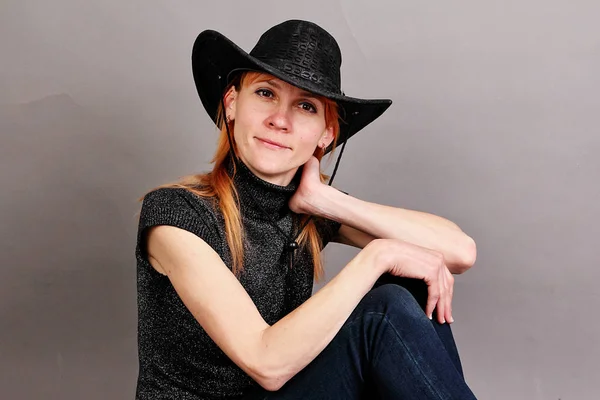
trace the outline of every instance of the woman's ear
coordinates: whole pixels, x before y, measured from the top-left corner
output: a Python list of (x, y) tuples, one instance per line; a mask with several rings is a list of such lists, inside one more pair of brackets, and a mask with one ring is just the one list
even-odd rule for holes
[(319, 141), (319, 147), (323, 148), (323, 149), (327, 148), (331, 144), (334, 139), (334, 134), (333, 127), (327, 127), (323, 134), (322, 135), (320, 140)]
[(224, 99), (225, 107), (225, 114), (227, 118), (232, 122), (235, 118), (235, 112), (238, 93), (233, 85), (227, 92)]

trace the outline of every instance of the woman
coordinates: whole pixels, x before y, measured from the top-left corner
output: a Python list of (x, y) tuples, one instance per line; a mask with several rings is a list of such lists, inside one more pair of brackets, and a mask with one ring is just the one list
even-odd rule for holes
[[(319, 167), (322, 157), (381, 115), (392, 102), (388, 100), (365, 100), (346, 97), (340, 90), (341, 53), (335, 39), (316, 24), (292, 19), (267, 30), (249, 55), (216, 31), (203, 31), (195, 42), (192, 60), (195, 81), (202, 103), (221, 131), (212, 171), (152, 191), (144, 197), (140, 218), (137, 250), (139, 323), (138, 330), (140, 366), (137, 390), (138, 399), (209, 399), (224, 398), (323, 399), (341, 398), (467, 399), (475, 398), (465, 383), (450, 328), (453, 273), (462, 273), (475, 262), (474, 242), (453, 223), (435, 216), (360, 201), (327, 185)], [(313, 276), (322, 276), (320, 251), (331, 240), (363, 249), (332, 280), (311, 298)]]

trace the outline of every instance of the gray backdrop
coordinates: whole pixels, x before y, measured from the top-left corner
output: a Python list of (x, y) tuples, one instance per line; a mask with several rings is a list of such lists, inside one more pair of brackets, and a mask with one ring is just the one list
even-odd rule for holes
[[(266, 28), (291, 17), (314, 20), (338, 38), (343, 53), (343, 89), (348, 95), (393, 98), (394, 104), (386, 114), (350, 141), (336, 179), (337, 186), (365, 200), (431, 212), (456, 221), (479, 244), (477, 266), (457, 279), (454, 328), (469, 384), (481, 399), (597, 399), (600, 349), (598, 240), (600, 236), (599, 137), (600, 3), (596, 1), (330, 1), (281, 2), (154, 1), (2, 0), (0, 14), (0, 219), (0, 324), (0, 399), (132, 399), (137, 373), (135, 260), (136, 198), (151, 188), (186, 174), (207, 170), (217, 136), (197, 97), (190, 72), (190, 50), (197, 33), (206, 28), (218, 29), (248, 51)], [(329, 279), (356, 253), (353, 249), (333, 244), (325, 251)]]

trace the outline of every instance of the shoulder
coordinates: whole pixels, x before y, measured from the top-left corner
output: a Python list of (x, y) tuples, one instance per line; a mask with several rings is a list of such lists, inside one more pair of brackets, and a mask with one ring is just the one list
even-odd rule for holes
[(155, 189), (147, 193), (144, 197), (143, 206), (157, 206), (184, 207), (189, 206), (189, 202), (192, 201), (198, 202), (202, 204), (206, 203), (206, 204), (210, 203), (210, 199), (199, 196), (187, 189), (175, 187), (164, 187)]
[(162, 214), (166, 213), (175, 215), (180, 214), (198, 214), (202, 217), (206, 217), (215, 213), (215, 209), (212, 203), (212, 199), (203, 197), (196, 194), (187, 189), (170, 187), (166, 188), (159, 188), (151, 191), (145, 195), (142, 203), (141, 216), (151, 216), (157, 214)]
[(138, 231), (138, 239), (141, 239), (142, 235), (147, 228), (159, 225), (168, 225), (177, 227), (191, 232), (204, 238), (218, 235), (217, 230), (217, 220), (214, 207), (210, 198), (201, 197), (187, 189), (174, 187), (153, 189), (144, 196), (140, 212)]

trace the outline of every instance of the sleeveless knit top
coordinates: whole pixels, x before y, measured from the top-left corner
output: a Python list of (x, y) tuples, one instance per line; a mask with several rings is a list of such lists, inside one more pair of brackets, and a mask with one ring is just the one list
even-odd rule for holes
[[(217, 252), (225, 264), (231, 269), (231, 255), (226, 240), (223, 217), (217, 205), (210, 199), (200, 197), (184, 189), (172, 188), (161, 188), (148, 193), (143, 200), (139, 222), (136, 250), (137, 271), (139, 371), (135, 398), (144, 400), (165, 399), (233, 399), (244, 395), (258, 385), (225, 355), (206, 333), (180, 299), (167, 277), (157, 272), (148, 262), (145, 246), (145, 233), (148, 228), (158, 225), (171, 225), (192, 232), (201, 238)], [(266, 322), (272, 325), (311, 297), (313, 282), (313, 266), (307, 249), (297, 249), (292, 269), (289, 265), (289, 255), (285, 248), (288, 241), (271, 223), (277, 224), (289, 237), (293, 227), (298, 230), (297, 216), (288, 207), (288, 201), (294, 193), (300, 180), (301, 168), (288, 186), (275, 185), (258, 178), (242, 162), (234, 176), (231, 162), (227, 171), (232, 176), (240, 200), (242, 223), (246, 239), (243, 272), (238, 278)], [(324, 247), (339, 229), (340, 224), (331, 220), (314, 218)], [(255, 206), (259, 201), (267, 215)]]

